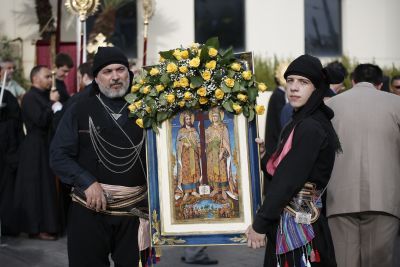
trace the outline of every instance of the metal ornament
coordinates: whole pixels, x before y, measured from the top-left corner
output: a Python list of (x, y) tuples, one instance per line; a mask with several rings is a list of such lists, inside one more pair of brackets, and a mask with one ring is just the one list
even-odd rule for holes
[(97, 10), (99, 5), (100, 5), (100, 1), (98, 0), (65, 0), (65, 5), (69, 11), (73, 14), (78, 15), (81, 22), (85, 21), (89, 16), (94, 14)]

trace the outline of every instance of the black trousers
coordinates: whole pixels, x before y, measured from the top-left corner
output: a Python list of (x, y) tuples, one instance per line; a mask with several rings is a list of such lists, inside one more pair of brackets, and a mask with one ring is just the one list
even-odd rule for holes
[(68, 234), (68, 255), (70, 267), (101, 267), (110, 266), (109, 257), (110, 253), (116, 267), (138, 267), (139, 259), (138, 239), (137, 241), (139, 221), (138, 217), (124, 216), (114, 216), (102, 214), (88, 209), (74, 202), (71, 203), (67, 232)]

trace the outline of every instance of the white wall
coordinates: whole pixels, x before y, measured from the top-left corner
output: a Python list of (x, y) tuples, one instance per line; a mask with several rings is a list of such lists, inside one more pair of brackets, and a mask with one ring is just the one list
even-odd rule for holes
[(23, 61), (25, 76), (28, 77), (29, 73), (35, 62), (35, 47), (31, 40), (38, 38), (38, 27), (35, 9), (34, 8), (34, 1), (30, 0), (1, 0), (0, 17), (0, 36), (5, 36), (9, 39), (12, 39), (20, 37), (23, 41)]
[[(191, 44), (194, 40), (194, 0), (159, 0), (156, 1), (155, 12), (149, 24), (148, 39), (147, 65), (157, 63), (159, 58), (158, 53), (160, 51), (168, 50), (182, 45), (187, 46)], [(143, 26), (142, 5), (141, 1), (138, 1), (138, 17), (139, 21), (138, 26), (138, 48), (139, 62), (141, 65), (143, 52)]]
[(304, 53), (304, 0), (248, 0), (246, 3), (246, 46), (247, 50), (254, 51), (256, 55), (272, 57), (275, 55), (279, 58), (294, 58)]
[(352, 58), (356, 58), (361, 62), (372, 62), (374, 59), (377, 64), (391, 66), (393, 62), (398, 66), (400, 63), (400, 0), (342, 0), (343, 44), (343, 53)]

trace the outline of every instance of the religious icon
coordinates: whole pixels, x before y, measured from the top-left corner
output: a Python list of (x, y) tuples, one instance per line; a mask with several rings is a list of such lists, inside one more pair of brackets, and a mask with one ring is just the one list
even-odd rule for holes
[(184, 111), (176, 115), (171, 121), (171, 153), (171, 172), (175, 175), (171, 182), (174, 193), (173, 199), (174, 203), (173, 220), (177, 223), (186, 223), (190, 221), (196, 222), (200, 219), (217, 220), (232, 218), (240, 219), (240, 210), (238, 188), (238, 172), (239, 168), (235, 123), (231, 114), (225, 114), (218, 106), (208, 112), (200, 111)]

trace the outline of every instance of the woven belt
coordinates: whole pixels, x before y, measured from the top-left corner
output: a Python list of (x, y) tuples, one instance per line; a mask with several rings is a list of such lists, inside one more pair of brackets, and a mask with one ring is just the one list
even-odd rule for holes
[(320, 212), (320, 200), (319, 193), (316, 189), (316, 185), (312, 183), (307, 182), (304, 186), (299, 192), (289, 203), (284, 209), (291, 215), (295, 217), (297, 212), (310, 213), (311, 215), (311, 223), (313, 223), (319, 218)]

